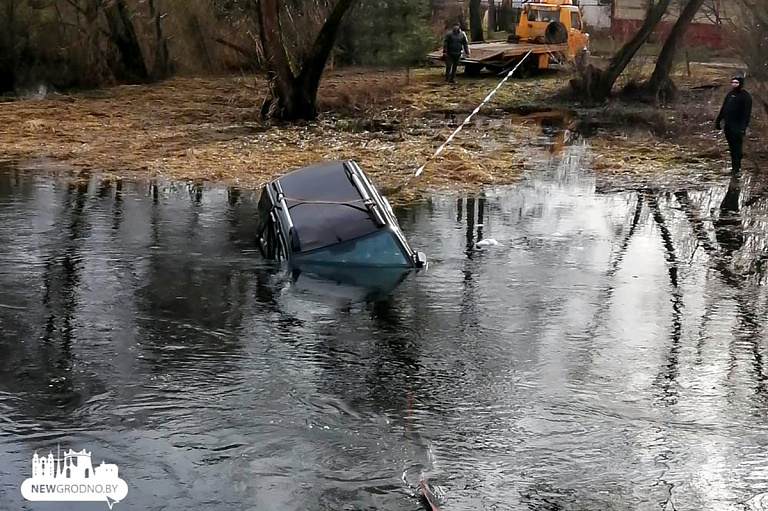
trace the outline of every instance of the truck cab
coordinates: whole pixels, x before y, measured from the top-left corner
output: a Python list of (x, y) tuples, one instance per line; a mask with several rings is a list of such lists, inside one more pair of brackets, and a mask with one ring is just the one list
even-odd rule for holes
[(580, 50), (588, 48), (589, 35), (584, 32), (583, 20), (578, 5), (574, 5), (572, 0), (539, 0), (535, 2), (526, 2), (522, 4), (519, 21), (515, 28), (515, 37), (518, 42), (529, 43), (559, 44), (568, 43), (568, 57), (573, 58)]
[[(579, 53), (588, 49), (589, 36), (584, 30), (584, 25), (577, 0), (539, 0), (519, 2), (513, 0), (505, 12), (503, 26), (509, 35), (506, 41), (492, 41), (485, 43), (471, 43), (471, 56), (463, 56), (460, 61), (469, 75), (476, 74), (485, 68), (495, 73), (503, 73), (514, 69), (518, 76), (526, 76), (538, 70), (551, 68), (562, 69), (564, 64), (573, 61)], [(428, 54), (428, 59), (435, 62), (445, 60), (441, 49)]]

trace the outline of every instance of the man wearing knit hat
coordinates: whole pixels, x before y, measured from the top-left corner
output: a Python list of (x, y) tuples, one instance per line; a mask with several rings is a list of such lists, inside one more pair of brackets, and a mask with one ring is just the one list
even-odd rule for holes
[(451, 31), (447, 33), (444, 40), (443, 53), (446, 63), (445, 81), (455, 83), (455, 76), (461, 56), (463, 50), (466, 57), (470, 57), (470, 50), (466, 34), (461, 29), (460, 23), (455, 22)]
[(724, 121), (724, 132), (728, 143), (732, 161), (732, 172), (740, 172), (743, 150), (743, 140), (751, 118), (752, 100), (750, 95), (744, 88), (744, 77), (740, 75), (734, 75), (731, 81), (731, 90), (727, 95), (716, 121), (716, 129), (721, 130), (721, 125)]

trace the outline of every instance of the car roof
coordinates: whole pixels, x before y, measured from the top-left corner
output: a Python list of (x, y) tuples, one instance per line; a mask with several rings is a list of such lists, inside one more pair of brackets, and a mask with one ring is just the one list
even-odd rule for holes
[(292, 172), (278, 179), (281, 186), (294, 228), (299, 240), (298, 252), (306, 252), (330, 246), (370, 234), (383, 227), (374, 221), (357, 187), (353, 184), (343, 161), (312, 165)]
[(279, 181), (287, 200), (302, 200), (347, 202), (361, 199), (360, 193), (349, 178), (343, 161), (336, 162), (326, 162), (313, 165), (293, 171), (279, 178)]

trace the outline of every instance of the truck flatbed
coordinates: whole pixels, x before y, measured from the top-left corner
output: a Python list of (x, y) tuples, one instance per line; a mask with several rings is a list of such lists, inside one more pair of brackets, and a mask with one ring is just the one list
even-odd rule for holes
[[(462, 57), (459, 63), (465, 65), (474, 65), (504, 68), (511, 66), (522, 56), (531, 51), (532, 55), (537, 55), (569, 51), (567, 43), (550, 45), (537, 43), (512, 43), (500, 41), (496, 42), (470, 44), (470, 58)], [(428, 54), (427, 58), (432, 61), (443, 61), (442, 49)]]

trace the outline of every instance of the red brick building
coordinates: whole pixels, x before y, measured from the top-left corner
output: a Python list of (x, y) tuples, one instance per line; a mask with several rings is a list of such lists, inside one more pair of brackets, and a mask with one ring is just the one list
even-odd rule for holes
[[(704, 4), (686, 31), (685, 42), (686, 46), (708, 47), (714, 49), (721, 49), (727, 46), (727, 31), (726, 27), (733, 19), (736, 14), (734, 0), (705, 0)], [(610, 34), (612, 38), (620, 40), (630, 39), (642, 24), (647, 11), (648, 0), (613, 0), (611, 7), (611, 21)], [(684, 2), (673, 2), (670, 12), (664, 17), (651, 38), (651, 42), (663, 41), (675, 22)]]
[[(642, 24), (646, 14), (649, 0), (579, 0), (579, 5), (588, 30), (594, 35), (605, 34), (616, 40), (627, 40), (633, 36)], [(722, 49), (728, 46), (728, 27), (736, 15), (735, 0), (704, 0), (703, 6), (687, 29), (684, 44), (690, 47), (708, 47), (712, 49)], [(459, 19), (466, 20), (468, 16), (466, 1), (458, 0), (432, 0), (433, 12), (433, 20), (437, 23), (441, 22), (447, 25)], [(674, 24), (685, 2), (684, 0), (673, 0), (668, 13), (659, 24), (650, 41), (655, 42), (662, 42)], [(494, 0), (498, 12), (521, 7), (525, 3), (521, 0)], [(489, 0), (481, 0), (483, 14), (487, 9)]]

